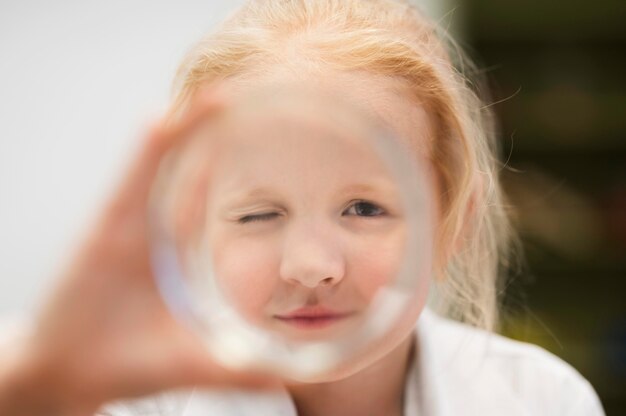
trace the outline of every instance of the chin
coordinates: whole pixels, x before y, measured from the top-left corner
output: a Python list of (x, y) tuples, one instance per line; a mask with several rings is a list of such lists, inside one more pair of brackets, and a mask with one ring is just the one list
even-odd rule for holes
[(287, 384), (316, 384), (331, 383), (347, 379), (361, 372), (373, 371), (380, 366), (387, 365), (386, 361), (394, 359), (395, 354), (402, 354), (407, 351), (413, 338), (413, 322), (398, 328), (367, 348), (366, 350), (356, 356), (349, 358), (343, 363), (329, 371), (315, 376), (303, 378), (292, 378), (287, 380)]

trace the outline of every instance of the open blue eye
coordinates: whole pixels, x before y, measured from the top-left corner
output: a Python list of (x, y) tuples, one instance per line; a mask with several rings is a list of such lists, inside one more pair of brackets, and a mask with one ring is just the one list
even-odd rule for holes
[(375, 204), (365, 201), (358, 201), (350, 206), (345, 212), (344, 210), (344, 215), (353, 215), (367, 217), (373, 217), (383, 215), (386, 213), (384, 209), (380, 207)]

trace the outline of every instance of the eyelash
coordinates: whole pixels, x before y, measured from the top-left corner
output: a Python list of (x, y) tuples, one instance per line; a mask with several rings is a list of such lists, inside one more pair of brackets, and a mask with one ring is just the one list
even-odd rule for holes
[[(260, 221), (268, 221), (277, 217), (281, 215), (278, 213), (271, 212), (267, 213), (248, 215), (238, 219), (239, 223), (243, 224)], [(379, 211), (379, 213), (374, 215), (364, 215), (352, 214), (360, 217), (364, 217), (368, 218), (381, 216), (386, 214), (385, 210), (377, 205), (373, 203), (366, 201), (355, 201), (350, 207), (341, 214), (344, 215), (348, 211), (353, 208), (360, 204), (366, 205), (370, 208), (372, 207)]]
[(272, 219), (280, 215), (281, 214), (275, 213), (265, 213), (261, 214), (258, 214), (248, 215), (238, 219), (238, 222), (242, 224), (259, 221), (267, 221)]

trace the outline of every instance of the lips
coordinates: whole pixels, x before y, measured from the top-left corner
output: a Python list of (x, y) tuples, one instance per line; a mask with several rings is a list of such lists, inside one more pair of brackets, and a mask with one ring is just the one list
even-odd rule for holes
[(313, 329), (324, 328), (344, 320), (355, 314), (352, 312), (341, 312), (319, 305), (314, 306), (308, 306), (297, 309), (285, 314), (278, 314), (273, 317), (284, 323), (297, 328), (306, 329)]

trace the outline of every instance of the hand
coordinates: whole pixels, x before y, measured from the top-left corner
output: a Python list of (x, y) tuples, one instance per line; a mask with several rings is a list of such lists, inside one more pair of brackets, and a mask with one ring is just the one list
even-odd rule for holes
[(150, 132), (126, 176), (61, 278), (56, 289), (43, 309), (33, 334), (13, 349), (11, 363), (0, 372), (0, 414), (8, 416), (21, 415), (89, 414), (105, 402), (113, 399), (143, 395), (171, 388), (194, 385), (260, 387), (268, 385), (268, 379), (258, 375), (233, 373), (222, 368), (211, 359), (199, 338), (172, 318), (159, 294), (150, 267), (147, 215), (147, 206), (150, 188), (162, 158), (172, 146), (184, 139), (200, 123), (215, 115), (224, 105), (224, 100), (213, 92), (199, 95), (179, 122), (173, 123), (163, 120)]

